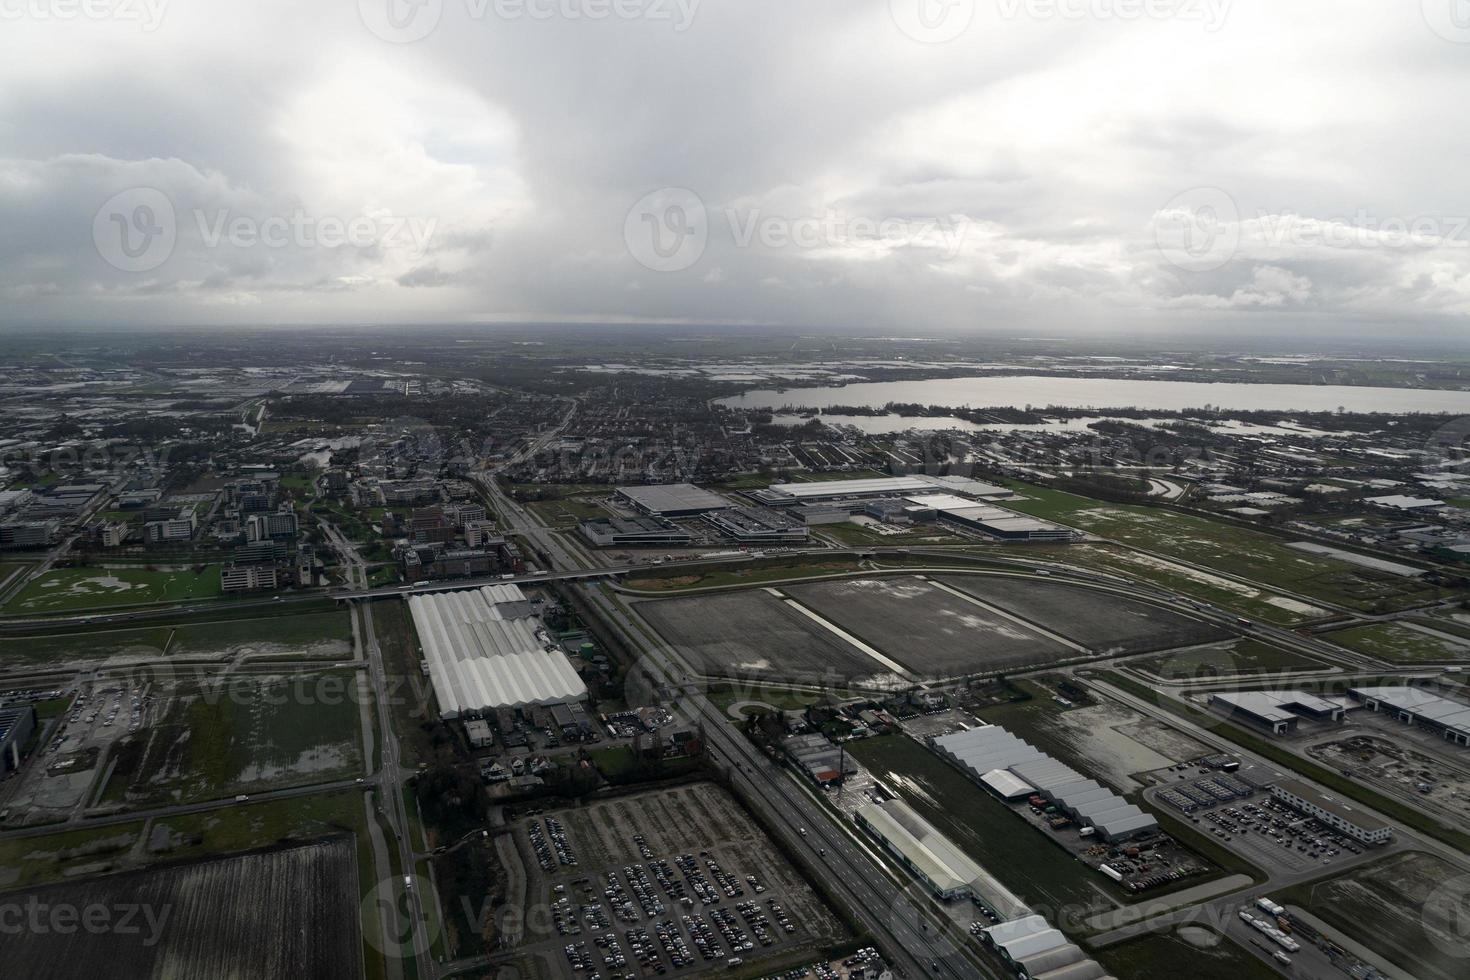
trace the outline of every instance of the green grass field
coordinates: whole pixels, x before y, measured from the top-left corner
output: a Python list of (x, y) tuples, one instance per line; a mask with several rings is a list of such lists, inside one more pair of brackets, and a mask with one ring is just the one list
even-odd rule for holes
[(143, 826), (140, 821), (106, 827), (68, 831), (41, 836), (0, 840), (0, 890), (33, 886), (83, 874), (100, 874), (112, 869), (136, 842)]
[[(1105, 911), (1128, 901), (1125, 893), (1106, 879), (1082, 865), (992, 795), (983, 790), (922, 745), (903, 735), (894, 735), (850, 742), (847, 750), (879, 780), (892, 789), (968, 855), (1029, 904), (1058, 908), (1088, 909), (1088, 914)], [(1103, 894), (1116, 901), (1104, 901)]]
[(166, 627), (130, 629), (71, 633), (0, 639), (0, 667), (86, 661), (103, 661), (115, 658), (155, 658), (163, 655), (171, 630)]
[(1446, 593), (1412, 579), (1377, 573), (1342, 562), (1289, 548), (1281, 538), (1252, 529), (1166, 509), (1108, 503), (1055, 490), (1014, 482), (1010, 484), (1024, 499), (1006, 502), (1007, 507), (1035, 516), (1055, 520), (1135, 547), (1243, 578), (1263, 586), (1285, 589), (1323, 601), (1365, 611), (1400, 609), (1440, 597)]
[(1214, 945), (1203, 948), (1187, 941), (1176, 934), (1150, 934), (1105, 948), (1097, 952), (1094, 958), (1113, 975), (1119, 977), (1188, 977), (1192, 980), (1275, 980), (1279, 974), (1230, 940), (1214, 932), (1202, 928), (1194, 935), (1207, 936)]
[(1470, 660), (1470, 640), (1458, 640), (1425, 632), (1400, 623), (1374, 623), (1369, 625), (1324, 634), (1324, 638), (1343, 647), (1392, 663), (1407, 664), (1425, 662), (1462, 661)]
[(1229, 643), (1168, 654), (1151, 655), (1128, 661), (1128, 665), (1166, 679), (1187, 679), (1240, 674), (1255, 674), (1326, 669), (1328, 664), (1252, 639), (1241, 639)]
[(524, 505), (531, 511), (547, 526), (564, 530), (574, 528), (582, 521), (602, 517), (609, 517), (609, 511), (589, 501), (573, 498), (562, 498), (557, 500), (534, 501)]
[(173, 692), (159, 719), (121, 740), (112, 752), (116, 764), (103, 799), (139, 804), (216, 799), (237, 793), (331, 781), (361, 775), (360, 716), (355, 671), (330, 671), (314, 674), (222, 678), (220, 685), (183, 684)]
[(188, 624), (177, 629), (169, 654), (182, 656), (231, 656), (241, 653), (322, 657), (345, 659), (352, 655), (350, 619), (346, 609), (329, 612), (277, 616), (267, 619), (242, 619)]
[(189, 569), (168, 571), (143, 568), (68, 568), (54, 569), (27, 583), (3, 608), (6, 613), (21, 614), (64, 612), (101, 607), (214, 598), (221, 594), (219, 566), (207, 565), (198, 574)]

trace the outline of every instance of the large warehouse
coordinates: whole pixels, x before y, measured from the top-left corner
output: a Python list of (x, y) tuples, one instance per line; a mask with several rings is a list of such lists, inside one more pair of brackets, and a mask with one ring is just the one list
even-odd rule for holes
[(442, 718), (480, 715), (495, 710), (580, 702), (588, 696), (587, 688), (564, 653), (552, 643), (530, 614), (530, 605), (516, 585), (493, 585), (476, 590), (411, 596), (408, 600)]
[(822, 501), (887, 497), (900, 497), (912, 494), (955, 493), (978, 499), (993, 499), (1014, 496), (1010, 490), (964, 477), (916, 475), (849, 480), (827, 480), (802, 483), (773, 484), (766, 489), (748, 494), (764, 503), (774, 506), (802, 504)]
[(1444, 738), (1457, 744), (1470, 746), (1470, 705), (1443, 697), (1424, 689), (1401, 686), (1388, 687), (1355, 687), (1349, 689), (1349, 695), (1375, 712), (1384, 711), (1393, 713), (1399, 720), (1409, 724), (1422, 724), (1440, 733)]
[(954, 844), (903, 801), (894, 800), (862, 806), (856, 813), (856, 822), (872, 834), (942, 900), (971, 897), (984, 901), (1000, 915), (1008, 918), (1030, 914), (1029, 908), (967, 856)]
[(667, 517), (694, 516), (728, 508), (733, 505), (725, 498), (690, 484), (678, 484), (618, 487), (615, 493), (619, 499), (647, 515)]
[(1306, 692), (1290, 691), (1245, 691), (1241, 692), (1218, 692), (1209, 694), (1209, 704), (1229, 714), (1243, 717), (1271, 730), (1272, 734), (1281, 735), (1294, 731), (1300, 718), (1306, 716), (1319, 720), (1340, 721), (1345, 709), (1338, 703)]
[(1091, 826), (1104, 841), (1118, 841), (1158, 830), (1157, 820), (1098, 782), (1092, 780), (998, 726), (989, 725), (936, 738), (933, 743), (936, 750), (974, 780), (1007, 800), (1037, 793), (1082, 825)]
[(1055, 928), (1041, 915), (1029, 915), (986, 928), (981, 932), (982, 942), (994, 950), (1012, 966), (1018, 976), (1035, 980), (1113, 980), (1105, 970)]

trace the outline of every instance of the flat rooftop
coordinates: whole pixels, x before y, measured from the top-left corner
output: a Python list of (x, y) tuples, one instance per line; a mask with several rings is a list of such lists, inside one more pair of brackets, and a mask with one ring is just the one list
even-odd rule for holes
[(690, 484), (677, 484), (621, 487), (616, 489), (619, 494), (644, 510), (654, 513), (675, 513), (709, 511), (731, 507), (731, 502), (725, 498)]
[(1273, 785), (1328, 812), (1334, 813), (1346, 821), (1362, 829), (1371, 831), (1385, 828), (1390, 825), (1363, 811), (1345, 804), (1337, 798), (1325, 794), (1299, 781), (1291, 779), (1277, 780)]

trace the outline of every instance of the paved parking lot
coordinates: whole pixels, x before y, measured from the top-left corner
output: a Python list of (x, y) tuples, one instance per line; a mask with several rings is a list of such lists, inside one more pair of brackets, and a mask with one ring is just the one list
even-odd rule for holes
[(531, 881), (522, 947), (534, 953), (546, 976), (607, 980), (648, 976), (684, 976), (711, 970), (723, 970), (828, 947), (844, 936), (843, 928), (798, 873), (791, 868), (733, 799), (711, 783), (641, 794), (530, 816), (515, 823), (514, 838)]
[(1202, 807), (1184, 816), (1201, 830), (1257, 866), (1281, 874), (1297, 874), (1345, 863), (1363, 852), (1366, 847), (1314, 819), (1309, 818), (1274, 800), (1263, 790), (1247, 798), (1210, 807)]

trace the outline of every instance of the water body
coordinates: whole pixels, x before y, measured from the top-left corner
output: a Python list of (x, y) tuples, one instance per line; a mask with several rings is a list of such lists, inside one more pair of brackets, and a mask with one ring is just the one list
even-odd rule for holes
[(958, 407), (998, 407), (1137, 408), (1149, 410), (1185, 411), (1209, 405), (1228, 410), (1335, 411), (1340, 405), (1350, 412), (1406, 413), (1413, 412), (1470, 415), (1470, 391), (1455, 391), (1355, 386), (1219, 383), (1129, 380), (1076, 377), (1003, 376), (860, 383), (845, 386), (753, 391), (721, 400), (722, 404), (742, 408), (821, 407), (829, 405), (857, 405), (879, 408), (891, 402)]

